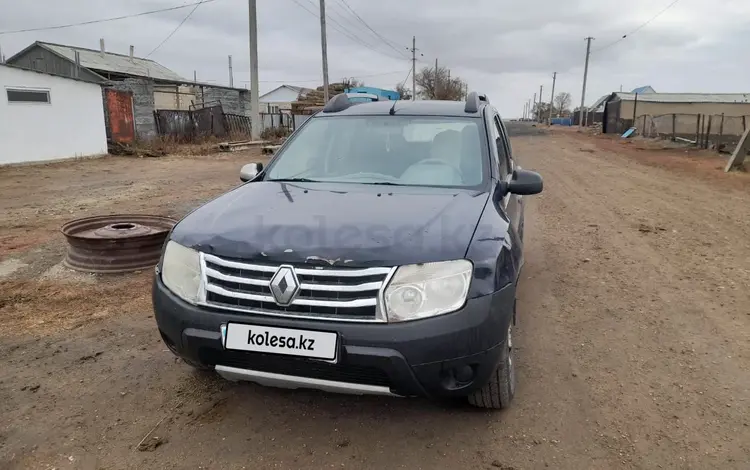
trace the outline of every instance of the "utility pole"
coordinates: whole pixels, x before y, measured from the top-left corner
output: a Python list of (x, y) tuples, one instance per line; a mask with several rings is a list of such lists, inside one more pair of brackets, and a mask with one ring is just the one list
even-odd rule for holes
[(537, 113), (538, 113), (537, 98), (536, 100), (537, 96), (536, 93), (534, 93), (533, 104), (531, 111), (530, 117), (531, 119), (531, 116), (536, 116), (536, 112)]
[[(412, 83), (413, 85), (412, 90), (412, 101), (416, 101), (416, 53), (418, 49), (416, 47), (416, 39), (414, 35), (413, 37), (412, 48), (410, 49), (407, 46), (407, 50), (409, 50), (412, 52)], [(419, 54), (422, 55), (424, 54)]]
[(525, 101), (523, 108), (522, 119), (524, 119), (525, 121), (526, 116), (528, 103), (526, 102)]
[(447, 71), (447, 81), (446, 86), (449, 90), (452, 89), (451, 82), (451, 71), (449, 68)]
[[(584, 116), (585, 96), (586, 90), (589, 59), (590, 54), (591, 42), (594, 38), (592, 37), (588, 37), (584, 39), (587, 41), (587, 45), (585, 63), (583, 82), (582, 91), (579, 120), (579, 126), (583, 128), (586, 124), (584, 121)], [(587, 118), (588, 113), (586, 113)]]
[(439, 76), (438, 71), (438, 60), (436, 57), (435, 62), (435, 80), (433, 86), (434, 86), (433, 99), (438, 99)]
[(321, 35), (322, 58), (323, 70), (324, 102), (328, 103), (329, 97), (328, 65), (327, 52), (326, 27), (325, 0), (320, 0), (320, 13)]
[(231, 88), (233, 88), (233, 74), (232, 57), (230, 54), (228, 57), (229, 82), (230, 89)]
[(543, 100), (543, 85), (540, 85), (539, 100), (539, 112), (537, 118), (537, 120), (540, 124), (543, 120), (542, 108)]
[[(553, 75), (553, 79), (552, 90), (551, 94), (550, 107), (548, 121), (547, 125), (551, 125), (551, 121), (553, 109), (554, 101), (554, 96), (556, 80), (556, 72), (554, 72)], [(558, 110), (558, 114), (561, 111), (559, 110)], [(559, 118), (559, 114), (558, 115)]]
[(251, 105), (251, 140), (258, 140), (260, 136), (262, 123), (260, 119), (258, 61), (258, 45), (256, 0), (248, 0), (249, 4), (249, 43), (250, 55)]

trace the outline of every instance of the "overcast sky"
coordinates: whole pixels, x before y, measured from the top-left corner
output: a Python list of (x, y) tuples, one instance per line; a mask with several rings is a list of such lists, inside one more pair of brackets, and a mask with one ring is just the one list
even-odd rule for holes
[[(392, 48), (359, 22), (340, 0), (327, 0), (329, 75), (332, 82), (345, 77), (358, 77), (369, 85), (391, 88), (405, 79), (410, 68), (411, 36), (416, 36), (420, 54), (418, 66), (434, 65), (435, 58), (469, 83), (469, 89), (486, 92), (505, 117), (520, 116), (524, 102), (544, 85), (543, 99), (549, 102), (552, 72), (558, 71), (557, 91), (570, 92), (576, 105), (580, 102), (586, 36), (594, 36), (586, 102), (590, 105), (603, 94), (649, 84), (659, 92), (750, 92), (750, 65), (744, 59), (750, 38), (750, 0), (682, 0), (652, 22), (624, 40), (605, 48), (656, 15), (673, 0), (631, 0), (625, 3), (608, 0), (344, 0), (368, 25), (392, 44)], [(172, 38), (150, 57), (183, 76), (191, 78), (196, 69), (199, 81), (228, 84), (227, 55), (233, 55), (235, 86), (249, 86), (247, 4), (246, 0), (217, 0), (200, 6)], [(322, 84), (318, 0), (258, 0), (260, 92), (267, 92), (282, 83), (313, 87)], [(47, 31), (0, 35), (0, 46), (8, 58), (35, 40), (98, 48), (103, 36), (107, 50), (127, 54), (131, 43), (140, 57), (149, 53), (185, 18), (190, 8), (112, 22)], [(104, 18), (190, 3), (182, 0), (35, 0), (27, 2), (0, 0), (0, 31), (39, 27)]]

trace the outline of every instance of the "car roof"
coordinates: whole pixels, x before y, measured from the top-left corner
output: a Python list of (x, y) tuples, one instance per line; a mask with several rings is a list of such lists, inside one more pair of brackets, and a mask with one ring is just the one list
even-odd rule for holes
[(483, 102), (476, 112), (465, 112), (466, 102), (460, 101), (418, 100), (419, 101), (399, 100), (395, 101), (389, 100), (384, 101), (368, 102), (354, 104), (342, 110), (334, 112), (322, 112), (317, 115), (319, 117), (338, 116), (357, 116), (380, 115), (389, 115), (392, 108), (394, 108), (394, 115), (428, 116), (472, 117), (477, 118), (481, 117), (482, 108), (487, 104)]

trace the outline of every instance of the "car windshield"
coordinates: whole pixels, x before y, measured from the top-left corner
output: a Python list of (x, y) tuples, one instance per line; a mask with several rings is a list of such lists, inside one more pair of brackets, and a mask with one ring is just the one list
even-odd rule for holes
[(303, 180), (307, 181), (431, 186), (444, 187), (475, 187), (483, 183), (488, 172), (486, 146), (482, 144), (481, 120), (476, 118), (451, 117), (389, 116), (344, 116), (311, 118), (274, 159), (267, 172), (265, 180)]

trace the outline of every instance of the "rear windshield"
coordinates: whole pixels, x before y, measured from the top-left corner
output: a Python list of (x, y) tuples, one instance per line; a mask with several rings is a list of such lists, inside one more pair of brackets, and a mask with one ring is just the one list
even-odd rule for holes
[(266, 180), (302, 178), (320, 182), (376, 183), (445, 187), (477, 187), (486, 181), (488, 157), (481, 130), (482, 120), (476, 118), (405, 116), (391, 116), (356, 116), (316, 117), (309, 120), (274, 159), (267, 172)]

